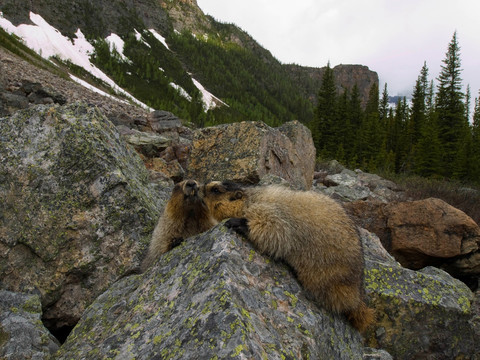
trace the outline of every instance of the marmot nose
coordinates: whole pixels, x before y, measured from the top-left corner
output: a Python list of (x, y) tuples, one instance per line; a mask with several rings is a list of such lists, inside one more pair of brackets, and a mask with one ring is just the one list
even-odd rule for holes
[(193, 188), (193, 189), (197, 188), (197, 184), (196, 181), (192, 180), (187, 180), (186, 184), (184, 185), (187, 187)]

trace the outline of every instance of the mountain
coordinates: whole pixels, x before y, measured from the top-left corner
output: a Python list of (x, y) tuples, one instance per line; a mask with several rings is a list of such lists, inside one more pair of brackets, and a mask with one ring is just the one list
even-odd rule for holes
[[(136, 102), (149, 109), (164, 109), (200, 126), (245, 120), (261, 120), (270, 125), (278, 125), (295, 118), (307, 124), (311, 120), (323, 70), (283, 64), (244, 31), (232, 24), (222, 23), (203, 13), (194, 0), (142, 0), (138, 1), (116, 0), (112, 1), (72, 0), (64, 1), (61, 6), (53, 0), (23, 1), (3, 0), (0, 7), (3, 17), (0, 21), (1, 27), (22, 37), (27, 45), (45, 57), (53, 56), (52, 61), (60, 68), (68, 72), (76, 82), (86, 81), (94, 88)], [(339, 89), (358, 86), (365, 104), (371, 84), (378, 83), (378, 75), (364, 66), (352, 65), (339, 65), (335, 69)], [(4, 35), (0, 46), (16, 42)]]

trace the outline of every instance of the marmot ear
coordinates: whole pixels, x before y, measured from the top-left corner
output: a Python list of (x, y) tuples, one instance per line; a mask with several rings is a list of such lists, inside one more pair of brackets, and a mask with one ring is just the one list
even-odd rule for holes
[(243, 191), (238, 190), (238, 191), (235, 192), (235, 199), (242, 199), (243, 197)]

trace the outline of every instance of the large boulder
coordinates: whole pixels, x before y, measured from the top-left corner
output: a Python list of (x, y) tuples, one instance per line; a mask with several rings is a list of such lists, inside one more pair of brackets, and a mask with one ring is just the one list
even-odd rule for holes
[(367, 344), (372, 347), (385, 349), (396, 359), (477, 359), (480, 349), (478, 338), (480, 334), (478, 321), (472, 308), (473, 294), (464, 283), (451, 277), (448, 273), (433, 267), (428, 267), (418, 271), (409, 270), (404, 268), (382, 249), (378, 238), (365, 230), (361, 230), (366, 256), (365, 284), (370, 306), (376, 309), (377, 319), (376, 324), (365, 335)]
[(56, 352), (59, 347), (59, 343), (42, 324), (41, 319), (42, 311), (40, 299), (38, 295), (23, 294), (0, 290), (0, 358), (7, 360), (43, 359)]
[(361, 337), (342, 316), (335, 316), (309, 301), (305, 292), (285, 265), (273, 262), (257, 253), (248, 243), (219, 225), (205, 233), (189, 239), (181, 245), (158, 259), (157, 263), (144, 274), (128, 277), (116, 283), (90, 306), (57, 355), (57, 359), (89, 358), (124, 358), (153, 359), (157, 358), (184, 359), (361, 359), (364, 351)]
[(228, 179), (244, 183), (258, 183), (263, 176), (270, 175), (275, 175), (286, 180), (295, 187), (301, 189), (308, 189), (312, 186), (315, 158), (315, 150), (310, 131), (297, 121), (293, 121), (278, 128), (272, 128), (260, 122), (244, 122), (218, 126), (197, 130), (194, 136), (187, 176), (203, 181)]
[(44, 311), (43, 319), (50, 329), (56, 330), (75, 325), (86, 307), (115, 281), (138, 267), (162, 206), (169, 194), (160, 188), (155, 189), (149, 184), (148, 173), (138, 155), (126, 145), (113, 125), (95, 108), (80, 104), (73, 104), (66, 106), (36, 106), (0, 121), (0, 288), (18, 292), (36, 293), (40, 296)]
[(423, 200), (384, 204), (372, 202), (357, 202), (345, 205), (362, 226), (378, 235), (387, 250), (405, 267), (416, 270), (428, 266), (436, 266), (469, 283), (476, 280), (480, 274), (480, 228), (469, 216), (439, 199), (432, 198)]
[[(179, 247), (164, 255), (144, 274), (131, 276), (116, 283), (96, 300), (86, 312), (57, 355), (59, 359), (82, 358), (113, 358), (120, 354), (125, 358), (168, 358), (172, 359), (203, 358), (273, 359), (294, 358), (331, 359), (390, 358), (385, 351), (364, 350), (362, 339), (343, 316), (336, 316), (316, 305), (298, 283), (289, 268), (258, 254), (248, 243), (219, 225), (205, 233), (187, 240)], [(480, 350), (476, 340), (479, 333), (474, 323), (471, 305), (473, 294), (465, 285), (441, 270), (431, 267), (419, 272), (402, 268), (385, 250), (376, 236), (365, 230), (359, 230), (366, 254), (365, 283), (369, 305), (377, 311), (377, 321), (364, 335), (368, 346), (387, 350), (396, 359), (474, 359)]]

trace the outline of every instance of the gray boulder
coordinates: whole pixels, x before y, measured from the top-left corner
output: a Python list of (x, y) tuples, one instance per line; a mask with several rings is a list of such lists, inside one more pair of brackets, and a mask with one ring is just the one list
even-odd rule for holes
[(304, 291), (286, 266), (259, 255), (248, 243), (220, 225), (203, 234), (191, 238), (159, 259), (155, 265), (142, 275), (128, 277), (116, 283), (90, 306), (57, 355), (57, 359), (83, 358), (152, 359), (158, 358), (179, 359), (302, 359), (361, 359), (363, 354), (362, 338), (342, 316), (335, 316), (319, 307), (307, 299), (308, 294)]
[(187, 172), (187, 176), (203, 181), (231, 179), (238, 182), (256, 184), (266, 175), (275, 175), (286, 180), (296, 188), (301, 189), (310, 189), (312, 184), (315, 160), (315, 149), (310, 131), (303, 125), (297, 121), (293, 121), (278, 128), (272, 128), (261, 122), (243, 122), (206, 128), (195, 131)]
[(114, 126), (95, 108), (80, 104), (71, 104), (67, 106), (36, 106), (0, 120), (0, 289), (40, 294), (46, 324), (49, 329), (58, 329), (75, 325), (83, 312), (90, 303), (120, 277), (138, 268), (163, 204), (169, 196), (168, 189), (154, 188), (149, 184), (148, 171), (134, 150), (126, 145)]
[(368, 346), (387, 350), (396, 359), (429, 359), (433, 360), (452, 359), (476, 359), (480, 352), (480, 345), (478, 341), (479, 329), (474, 320), (476, 315), (472, 309), (474, 295), (465, 284), (439, 269), (430, 267), (417, 271), (405, 269), (384, 250), (377, 236), (365, 230), (361, 231), (366, 256), (365, 283), (370, 305), (376, 310), (377, 317), (376, 324), (365, 335)]
[(0, 290), (0, 358), (7, 360), (44, 359), (58, 350), (59, 346), (58, 342), (43, 325), (41, 321), (42, 310), (39, 295), (32, 295), (16, 293)]

